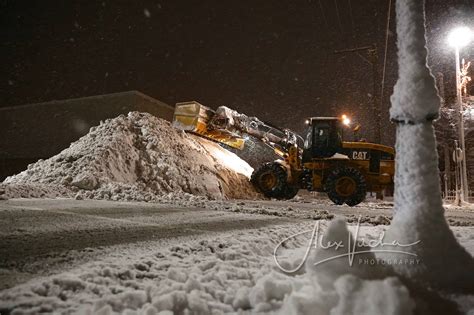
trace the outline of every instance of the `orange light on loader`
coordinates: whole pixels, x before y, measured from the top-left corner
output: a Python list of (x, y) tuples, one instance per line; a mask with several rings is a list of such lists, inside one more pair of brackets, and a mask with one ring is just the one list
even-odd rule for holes
[(342, 122), (344, 125), (349, 126), (351, 122), (350, 118), (348, 117), (346, 117), (348, 116), (344, 114), (340, 117), (342, 118)]

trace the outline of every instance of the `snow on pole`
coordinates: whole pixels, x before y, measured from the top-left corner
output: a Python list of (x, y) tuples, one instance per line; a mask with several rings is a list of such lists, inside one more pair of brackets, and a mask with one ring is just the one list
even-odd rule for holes
[(391, 98), (392, 104), (390, 111), (391, 119), (395, 121), (399, 121), (407, 123), (412, 123), (423, 122), (427, 120), (433, 120), (439, 116), (439, 109), (441, 101), (435, 84), (435, 80), (426, 63), (427, 59), (427, 55), (424, 20), (424, 1), (406, 0), (400, 0), (396, 2), (396, 10), (398, 42), (399, 78), (394, 88), (394, 92)]
[(400, 244), (409, 244), (419, 241), (418, 244), (408, 247), (400, 247), (396, 249), (416, 254), (420, 264), (407, 264), (405, 260), (412, 257), (405, 254), (386, 254), (392, 258), (397, 258), (400, 263), (393, 265), (396, 272), (416, 282), (451, 291), (474, 291), (474, 263), (472, 258), (456, 240), (445, 219), (440, 187), (436, 142), (432, 120), (438, 117), (440, 102), (434, 79), (427, 65), (427, 55), (424, 20), (424, 1), (416, 0), (396, 0), (398, 47), (399, 77), (391, 99), (392, 105), (390, 112), (391, 118), (397, 125), (394, 217), (385, 240), (396, 241)]

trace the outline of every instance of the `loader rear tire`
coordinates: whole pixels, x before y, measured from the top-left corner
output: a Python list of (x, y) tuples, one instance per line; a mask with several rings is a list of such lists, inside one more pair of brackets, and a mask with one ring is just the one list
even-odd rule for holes
[(342, 167), (333, 170), (327, 177), (324, 187), (328, 195), (329, 199), (339, 206), (345, 203), (349, 206), (354, 206), (360, 203), (365, 199), (367, 190), (366, 182), (364, 177), (360, 171), (354, 168), (348, 167)]

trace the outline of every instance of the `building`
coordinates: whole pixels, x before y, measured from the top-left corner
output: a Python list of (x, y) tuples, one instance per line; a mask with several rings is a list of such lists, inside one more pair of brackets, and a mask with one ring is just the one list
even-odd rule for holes
[(57, 154), (89, 131), (90, 127), (97, 125), (103, 120), (133, 111), (147, 112), (168, 120), (172, 119), (174, 108), (166, 104), (137, 91), (124, 92), (71, 99), (54, 101), (11, 107), (0, 108), (0, 181), (6, 177), (26, 169), (27, 165), (40, 159), (48, 158)]

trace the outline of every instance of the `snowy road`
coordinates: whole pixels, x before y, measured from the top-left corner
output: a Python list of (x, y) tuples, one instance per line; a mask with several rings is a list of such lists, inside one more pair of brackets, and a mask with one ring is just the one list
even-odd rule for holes
[[(354, 207), (340, 206), (334, 204), (326, 198), (317, 199), (307, 198), (298, 200), (296, 199), (286, 201), (266, 200), (257, 200), (214, 202), (210, 202), (207, 206), (219, 210), (223, 210), (253, 214), (260, 214), (284, 217), (316, 220), (323, 219), (331, 219), (335, 216), (343, 216), (350, 223), (357, 222), (360, 215), (362, 223), (369, 223), (374, 225), (383, 224), (389, 224), (392, 217), (392, 213), (393, 203), (373, 200), (362, 203)], [(470, 226), (474, 225), (474, 208), (462, 208), (446, 206), (446, 218), (451, 226)]]
[[(325, 200), (299, 201), (239, 201), (211, 202), (204, 205), (198, 203), (194, 206), (163, 205), (151, 203), (116, 202), (91, 200), (17, 199), (0, 202), (0, 221), (2, 228), (0, 232), (0, 277), (1, 289), (7, 288), (39, 275), (46, 275), (94, 259), (99, 255), (107, 253), (111, 246), (137, 243), (146, 241), (167, 240), (180, 237), (236, 230), (251, 229), (277, 224), (282, 224), (310, 219), (331, 219), (335, 216), (344, 216), (350, 222), (355, 222), (360, 215), (363, 222), (378, 224), (388, 224), (391, 217), (391, 203), (365, 203), (357, 207), (336, 206)], [(447, 210), (447, 219), (453, 225), (469, 226), (474, 225), (474, 211)]]
[[(291, 221), (292, 219), (216, 211), (211, 209), (140, 203), (86, 200), (82, 201), (70, 200), (49, 200), (19, 199), (0, 202), (0, 223), (2, 227), (0, 234), (0, 268), (15, 271), (0, 275), (0, 288), (5, 288), (39, 274), (47, 274), (53, 265), (57, 265), (54, 269), (61, 269), (62, 265), (71, 266), (71, 259), (83, 262), (109, 246), (164, 239), (214, 232), (247, 229)], [(77, 251), (82, 253), (78, 258)]]

